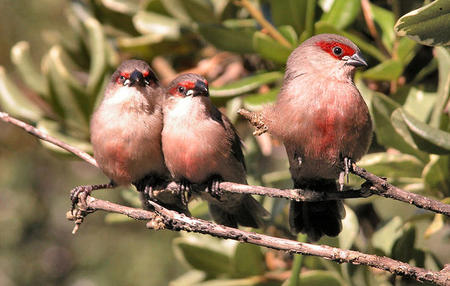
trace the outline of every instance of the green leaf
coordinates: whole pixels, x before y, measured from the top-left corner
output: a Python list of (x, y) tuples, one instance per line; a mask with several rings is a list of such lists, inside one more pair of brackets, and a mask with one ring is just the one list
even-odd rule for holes
[(146, 34), (136, 37), (117, 37), (117, 44), (122, 51), (130, 52), (134, 54), (143, 54), (147, 53), (150, 48), (150, 46), (154, 44), (159, 43), (164, 40), (164, 36), (157, 34)]
[(91, 62), (90, 60), (89, 76), (87, 86), (87, 92), (91, 97), (92, 95), (91, 102), (95, 102), (95, 96), (97, 93), (107, 67), (106, 52), (106, 47), (105, 43), (106, 39), (101, 24), (94, 18), (90, 18), (84, 22), (88, 35), (88, 41), (90, 52)]
[(102, 4), (109, 9), (123, 14), (132, 15), (139, 11), (139, 5), (137, 1), (125, 0), (101, 0)]
[(283, 74), (280, 72), (269, 72), (267, 73), (262, 73), (257, 75), (251, 76), (245, 78), (229, 84), (223, 86), (219, 88), (210, 88), (210, 95), (213, 97), (231, 97), (246, 93), (256, 89), (262, 85), (272, 83), (282, 78)]
[(298, 36), (293, 27), (287, 25), (278, 27), (278, 28), (279, 31), (285, 39), (289, 41), (294, 48), (298, 45)]
[(226, 252), (226, 248), (224, 248), (224, 242), (219, 239), (207, 237), (202, 237), (190, 234), (184, 237), (179, 237), (173, 241), (177, 255), (195, 269), (205, 271), (209, 277), (214, 277), (232, 272), (232, 260)]
[(6, 74), (4, 68), (0, 65), (0, 106), (2, 110), (9, 113), (13, 116), (23, 118), (35, 122), (41, 118), (43, 114), (41, 110), (38, 107), (22, 94), (22, 93)]
[(402, 75), (403, 71), (403, 66), (401, 62), (397, 60), (386, 60), (362, 73), (363, 78), (375, 80), (385, 80), (389, 81), (398, 79)]
[(384, 152), (380, 153), (373, 153), (365, 155), (358, 163), (359, 166), (366, 169), (370, 172), (378, 175), (379, 176), (386, 177), (392, 179), (400, 177), (413, 177), (420, 178), (424, 167), (423, 163), (415, 157), (407, 154), (397, 153), (389, 153)]
[(304, 285), (325, 286), (338, 286), (342, 285), (338, 277), (335, 275), (327, 271), (317, 270), (313, 270), (301, 274), (300, 278), (299, 285)]
[(395, 109), (400, 107), (400, 105), (383, 94), (379, 93), (373, 93), (371, 104), (372, 116), (375, 126), (375, 130), (378, 143), (386, 147), (392, 147), (404, 153), (413, 155), (426, 162), (428, 156), (423, 152), (419, 151), (414, 144), (412, 144), (411, 140), (406, 141), (403, 134), (397, 132), (398, 129), (394, 128), (393, 124), (394, 120), (391, 123), (391, 115)]
[(430, 122), (431, 126), (441, 129), (445, 130), (449, 128), (449, 116), (444, 111), (448, 103), (450, 96), (450, 50), (442, 47), (436, 47), (433, 51), (438, 62), (439, 77), (438, 90), (438, 96), (436, 100), (435, 108), (434, 108)]
[(305, 27), (306, 1), (286, 0), (282, 1), (278, 0), (270, 0), (272, 21), (274, 22), (275, 26), (289, 25), (293, 27), (298, 34), (300, 34), (304, 31)]
[(201, 23), (216, 23), (218, 22), (214, 13), (214, 7), (210, 1), (206, 0), (183, 0), (182, 2), (185, 10), (190, 17), (192, 19), (196, 22)]
[(253, 36), (253, 47), (256, 52), (260, 54), (260, 56), (266, 59), (271, 60), (277, 63), (285, 64), (290, 54), (293, 50), (282, 45), (275, 40), (271, 37), (261, 32), (255, 32)]
[(380, 7), (371, 3), (370, 6), (373, 15), (373, 19), (376, 25), (380, 28), (381, 32), (381, 39), (384, 46), (387, 50), (392, 51), (393, 44), (395, 39), (395, 34), (393, 28), (395, 21), (394, 14), (390, 11)]
[(414, 58), (415, 54), (415, 50), (417, 50), (418, 46), (415, 41), (412, 40), (406, 37), (405, 37), (398, 39), (398, 44), (397, 51), (398, 59), (402, 62), (403, 66), (405, 66)]
[(234, 276), (239, 277), (244, 277), (260, 275), (264, 274), (265, 266), (264, 256), (260, 247), (252, 244), (243, 243), (239, 243), (236, 247), (233, 263), (234, 267)]
[(339, 247), (345, 249), (350, 249), (354, 242), (356, 238), (359, 231), (359, 225), (357, 216), (351, 208), (347, 206), (345, 206), (346, 216), (342, 222), (343, 227), (342, 231), (339, 235), (338, 240), (339, 238)]
[(228, 28), (222, 25), (217, 25), (199, 24), (199, 33), (209, 42), (217, 48), (222, 50), (234, 52), (243, 54), (244, 53), (250, 53), (254, 52), (253, 45), (253, 35), (257, 30), (253, 28)]
[(394, 28), (399, 36), (406, 36), (424, 45), (429, 45), (433, 46), (440, 45), (449, 45), (450, 43), (450, 18), (450, 2), (447, 0), (436, 0), (418, 9), (414, 10), (403, 16), (398, 20)]
[(194, 270), (189, 270), (174, 280), (170, 281), (169, 286), (196, 286), (206, 278), (206, 274), (202, 271)]
[(382, 62), (388, 59), (383, 53), (379, 51), (379, 49), (367, 41), (358, 36), (344, 31), (337, 28), (323, 21), (318, 21), (315, 25), (316, 34), (325, 33), (331, 33), (338, 34), (344, 36), (348, 38), (356, 44), (363, 52), (368, 54)]
[[(193, 285), (195, 286), (252, 286), (259, 285), (261, 278), (259, 277), (247, 277), (249, 278), (237, 279), (216, 279), (208, 280), (204, 282)], [(273, 284), (268, 284), (271, 285)]]
[(180, 36), (180, 30), (181, 26), (179, 22), (172, 18), (159, 14), (151, 12), (141, 11), (134, 16), (132, 20), (136, 30), (143, 34), (148, 34), (161, 35), (164, 39), (177, 40)]
[(125, 223), (125, 222), (129, 223), (129, 222), (133, 221), (133, 219), (129, 217), (122, 214), (114, 213), (107, 213), (105, 217), (105, 222), (109, 224)]
[(399, 260), (405, 262), (409, 262), (409, 260), (413, 258), (414, 251), (415, 237), (415, 233), (416, 231), (414, 226), (409, 226), (405, 231), (404, 229), (403, 233), (394, 243), (391, 254), (393, 259)]
[(263, 109), (264, 105), (266, 105), (275, 102), (278, 94), (280, 90), (279, 88), (273, 88), (268, 92), (264, 93), (252, 94), (244, 97), (243, 102), (244, 107), (249, 110), (252, 111), (259, 111)]
[(390, 255), (393, 246), (398, 237), (402, 236), (402, 231), (401, 227), (403, 224), (401, 218), (396, 216), (383, 226), (376, 231), (373, 235), (371, 240), (373, 246), (383, 251), (385, 255)]
[[(36, 127), (40, 130), (59, 140), (63, 142), (79, 149), (85, 152), (93, 154), (92, 147), (90, 143), (86, 140), (81, 140), (74, 137), (66, 134), (61, 131), (61, 127), (59, 123), (52, 120), (43, 119), (38, 121)], [(53, 144), (46, 141), (40, 140), (41, 144), (45, 147), (60, 154), (68, 155), (74, 158), (79, 158), (71, 153)]]
[(192, 21), (191, 17), (188, 14), (183, 4), (183, 0), (163, 0), (165, 1), (161, 1), (161, 3), (170, 15), (179, 20), (180, 22), (185, 23), (191, 23)]
[(127, 188), (119, 187), (122, 188), (123, 188), (120, 192), (121, 197), (130, 205), (133, 207), (138, 208), (142, 208), (142, 201), (140, 197), (139, 193), (136, 188), (133, 185)]
[(450, 154), (450, 133), (432, 127), (416, 119), (405, 112), (400, 110), (393, 112), (400, 112), (408, 128), (411, 133), (411, 135), (419, 149), (423, 150), (429, 153), (438, 154)]
[(83, 112), (83, 108), (87, 106), (82, 104), (84, 101), (81, 96), (77, 96), (72, 90), (67, 80), (68, 78), (67, 73), (61, 71), (67, 70), (63, 63), (62, 56), (62, 49), (58, 46), (53, 46), (50, 50), (44, 60), (44, 66), (47, 73), (49, 84), (49, 88), (53, 101), (53, 109), (59, 113), (66, 123), (74, 133), (70, 134), (79, 137), (88, 137), (88, 119), (87, 112)]
[(31, 57), (30, 52), (30, 47), (28, 42), (22, 41), (14, 45), (11, 51), (11, 59), (14, 64), (19, 72), (26, 85), (45, 99), (48, 99), (48, 91), (47, 86), (45, 83), (45, 79), (35, 66)]
[(450, 196), (450, 156), (440, 156), (432, 155), (430, 161), (424, 169), (423, 171), (423, 175), (425, 183), (425, 188), (427, 192), (432, 195), (438, 197), (446, 197)]
[(424, 236), (427, 240), (429, 238), (434, 234), (441, 230), (444, 226), (444, 215), (442, 214), (435, 214), (434, 218), (432, 222), (427, 228), (424, 234)]
[(430, 116), (430, 114), (434, 106), (437, 97), (435, 92), (427, 92), (414, 86), (409, 89), (409, 91), (405, 103), (403, 104), (403, 108), (406, 112), (410, 114), (414, 114), (414, 117), (421, 121), (421, 122), (425, 122)]
[(334, 0), (330, 10), (323, 14), (320, 20), (325, 22), (339, 29), (344, 29), (354, 22), (354, 21), (360, 13), (361, 7), (360, 0)]

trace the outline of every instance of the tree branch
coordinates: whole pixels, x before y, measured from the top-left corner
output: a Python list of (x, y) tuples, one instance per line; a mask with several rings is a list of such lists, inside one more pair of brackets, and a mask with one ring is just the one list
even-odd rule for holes
[(23, 129), (29, 133), (43, 140), (53, 144), (75, 155), (94, 166), (98, 167), (96, 160), (91, 156), (87, 153), (77, 148), (67, 144), (49, 135), (44, 131), (38, 129), (22, 121), (10, 116), (9, 114), (4, 112), (0, 112), (0, 119), (6, 122), (17, 126)]
[(186, 216), (177, 212), (166, 209), (155, 203), (150, 201), (148, 202), (154, 207), (154, 211), (150, 211), (123, 206), (107, 201), (97, 199), (89, 196), (84, 202), (80, 202), (79, 207), (83, 211), (67, 218), (75, 220), (97, 210), (101, 210), (126, 215), (131, 218), (138, 220), (148, 220), (147, 227), (151, 229), (166, 229), (176, 231), (183, 231), (200, 233), (226, 239), (230, 239), (278, 250), (286, 251), (290, 253), (317, 256), (340, 263), (349, 263), (357, 265), (365, 265), (380, 269), (398, 275), (414, 279), (423, 282), (429, 282), (438, 285), (450, 285), (450, 277), (446, 268), (439, 272), (431, 271), (404, 263), (390, 258), (367, 254), (356, 251), (337, 248), (324, 245), (317, 245), (290, 240), (241, 230), (216, 224), (211, 222)]
[[(376, 189), (371, 193), (381, 196), (412, 204), (420, 208), (426, 209), (434, 212), (444, 214), (450, 217), (450, 205), (416, 194), (405, 191), (390, 184), (384, 179), (377, 176), (354, 164), (352, 164), (351, 172), (371, 183)], [(254, 135), (259, 135), (266, 132), (269, 132), (268, 127), (265, 125), (264, 120), (260, 113), (247, 111), (249, 110), (241, 109), (237, 112), (251, 123), (250, 124), (256, 128)]]

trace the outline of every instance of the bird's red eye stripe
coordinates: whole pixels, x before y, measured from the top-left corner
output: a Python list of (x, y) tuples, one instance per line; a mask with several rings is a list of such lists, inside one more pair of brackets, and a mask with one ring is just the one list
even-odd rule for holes
[(125, 72), (121, 72), (120, 75), (121, 76), (126, 77), (124, 78), (129, 78), (130, 76), (130, 74)]
[(145, 71), (142, 73), (144, 77), (147, 77), (149, 75), (149, 71), (145, 70), (147, 71)]
[[(339, 59), (343, 57), (344, 56), (351, 56), (355, 53), (354, 49), (346, 45), (339, 42), (333, 42), (335, 41), (329, 42), (325, 41), (321, 41), (316, 44), (318, 46), (324, 51), (328, 53), (335, 58)], [(333, 48), (335, 47), (340, 47), (342, 50), (342, 54), (338, 56), (336, 56), (333, 52)]]
[(195, 83), (191, 81), (185, 81), (181, 82), (177, 85), (185, 87), (187, 90), (192, 89), (196, 88), (195, 87)]

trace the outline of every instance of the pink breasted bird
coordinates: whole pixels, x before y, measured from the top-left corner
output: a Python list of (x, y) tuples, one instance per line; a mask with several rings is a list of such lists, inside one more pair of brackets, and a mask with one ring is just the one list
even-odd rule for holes
[[(100, 168), (111, 181), (111, 186), (134, 184), (141, 193), (147, 189), (166, 180), (170, 175), (164, 163), (161, 145), (161, 134), (163, 121), (162, 112), (163, 91), (155, 74), (146, 62), (139, 60), (127, 60), (121, 64), (113, 74), (104, 94), (104, 98), (92, 117), (90, 130), (94, 156)], [(73, 202), (77, 200), (78, 194), (76, 193), (71, 195)]]
[(198, 74), (183, 74), (172, 81), (167, 88), (167, 97), (165, 101), (163, 110), (164, 116), (164, 125), (162, 133), (162, 146), (166, 165), (174, 179), (186, 185), (193, 184), (209, 184), (210, 192), (201, 194), (202, 198), (208, 200), (211, 215), (215, 221), (221, 224), (233, 227), (240, 225), (254, 227), (261, 226), (262, 222), (261, 217), (266, 215), (267, 211), (250, 195), (245, 195), (222, 192), (218, 189), (218, 182), (225, 181), (246, 184), (246, 171), (240, 138), (229, 119), (218, 110), (212, 103), (209, 96), (207, 80)]
[[(347, 38), (332, 34), (321, 34), (311, 37), (296, 48), (288, 58), (284, 80), (282, 87), (275, 104), (265, 109), (263, 114), (270, 133), (282, 141), (286, 149), (290, 165), (290, 171), (296, 188), (327, 192), (338, 191), (337, 181), (344, 167), (348, 167), (351, 161), (357, 161), (366, 153), (371, 142), (372, 126), (368, 108), (352, 80), (356, 67), (367, 66), (358, 47)], [(340, 233), (345, 212), (341, 201), (326, 201), (322, 202), (291, 202), (289, 223), (293, 231), (306, 233), (313, 240), (318, 240), (322, 235), (335, 236)], [(342, 189), (343, 176), (340, 179)]]

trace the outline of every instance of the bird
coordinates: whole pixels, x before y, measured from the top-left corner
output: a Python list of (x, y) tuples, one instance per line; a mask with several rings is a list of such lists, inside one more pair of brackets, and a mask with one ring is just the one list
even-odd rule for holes
[[(270, 133), (284, 143), (289, 162), (291, 175), (295, 188), (312, 190), (322, 192), (331, 192), (342, 190), (344, 181), (344, 169), (347, 173), (351, 163), (360, 159), (368, 150), (372, 137), (372, 123), (368, 108), (352, 79), (357, 67), (368, 67), (360, 50), (353, 42), (343, 36), (332, 34), (320, 34), (307, 39), (292, 52), (288, 58), (282, 86), (274, 104), (264, 108), (261, 114)], [(316, 241), (324, 235), (337, 236), (342, 230), (342, 219), (346, 216), (342, 201), (308, 202), (291, 202), (289, 213), (289, 224), (292, 231), (306, 233), (311, 241)], [(339, 179), (339, 186), (335, 180)]]
[[(162, 109), (163, 91), (160, 86), (158, 78), (150, 67), (144, 60), (125, 60), (112, 75), (110, 81), (105, 90), (103, 99), (92, 116), (90, 127), (91, 141), (95, 160), (102, 171), (112, 182), (104, 186), (111, 187), (134, 184), (141, 193), (142, 199), (145, 203), (146, 196), (151, 196), (151, 188), (167, 180), (170, 176), (164, 162), (161, 144), (161, 135), (163, 123)], [(92, 192), (92, 187), (83, 187), (74, 189), (71, 195), (73, 205), (77, 202), (80, 192)], [(171, 209), (177, 209), (176, 202)]]
[(267, 211), (250, 195), (221, 192), (219, 186), (220, 181), (227, 181), (243, 184), (247, 184), (244, 158), (241, 141), (234, 127), (228, 118), (213, 105), (209, 96), (208, 82), (204, 77), (190, 72), (177, 77), (166, 87), (166, 97), (163, 108), (162, 148), (166, 165), (174, 180), (185, 186), (188, 193), (191, 184), (203, 184), (208, 185), (208, 192), (203, 192), (198, 196), (208, 201), (211, 216), (217, 223), (232, 227), (239, 225), (258, 228), (263, 225), (262, 217), (267, 216)]

